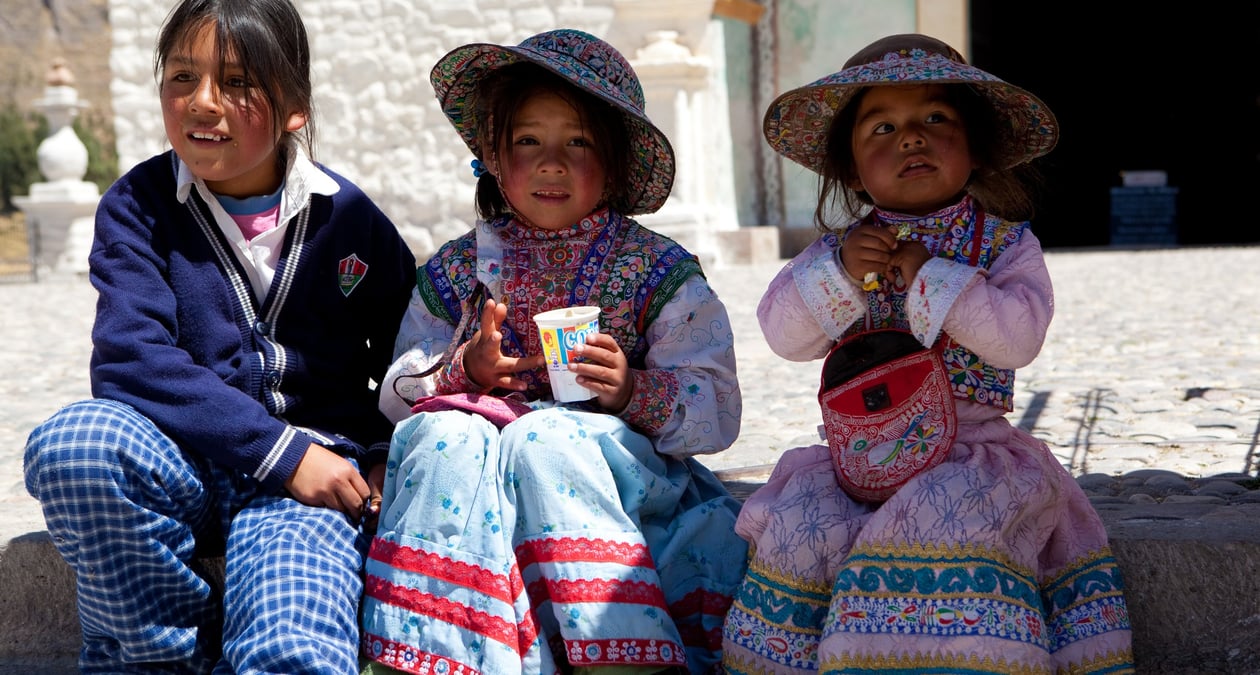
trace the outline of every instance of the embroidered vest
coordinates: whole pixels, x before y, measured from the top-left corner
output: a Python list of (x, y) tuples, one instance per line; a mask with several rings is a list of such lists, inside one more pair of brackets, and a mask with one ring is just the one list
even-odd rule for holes
[[(521, 356), (540, 353), (533, 313), (573, 305), (598, 305), (601, 309), (600, 330), (616, 339), (632, 368), (644, 368), (648, 346), (645, 333), (662, 308), (688, 278), (702, 272), (697, 258), (677, 243), (611, 210), (594, 214), (565, 232), (533, 232), (533, 236), (521, 235), (506, 217), (488, 223), (503, 245), (498, 275), (503, 279), (504, 298), (492, 298), (508, 302), (508, 316), (502, 328), (504, 354)], [(484, 297), (471, 301), (478, 286), (476, 229), (444, 245), (416, 274), (419, 293), (431, 313), (457, 327), (467, 306), (479, 314)], [(529, 384), (530, 398), (551, 390), (539, 371), (519, 373)], [(479, 327), (474, 315), (457, 342), (467, 341)]]

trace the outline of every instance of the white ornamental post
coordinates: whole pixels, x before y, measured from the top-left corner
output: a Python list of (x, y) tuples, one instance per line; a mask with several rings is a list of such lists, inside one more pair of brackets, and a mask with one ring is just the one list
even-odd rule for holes
[(38, 272), (55, 271), (82, 272), (86, 270), (93, 229), (93, 216), (100, 197), (97, 185), (81, 180), (86, 173), (88, 162), (87, 150), (75, 133), (71, 123), (80, 110), (87, 107), (87, 103), (79, 100), (72, 75), (62, 58), (54, 59), (48, 74), (43, 98), (34, 102), (35, 107), (43, 113), (48, 121), (50, 133), (37, 148), (37, 161), (40, 172), (48, 181), (31, 184), (29, 197), (15, 197), (15, 203), (26, 215), (30, 245)]
[(713, 18), (713, 2), (679, 2), (675, 0), (615, 0), (616, 17), (610, 30), (610, 41), (627, 56), (640, 79), (646, 96), (648, 117), (669, 137), (675, 151), (677, 166), (672, 195), (659, 212), (636, 217), (641, 223), (673, 238), (697, 255), (706, 266), (724, 263), (719, 231), (737, 229), (731, 159), (729, 115), (723, 74), (724, 50), (721, 29)]

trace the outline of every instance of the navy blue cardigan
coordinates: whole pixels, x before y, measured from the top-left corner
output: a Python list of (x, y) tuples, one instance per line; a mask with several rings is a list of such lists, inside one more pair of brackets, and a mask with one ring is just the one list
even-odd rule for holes
[(196, 188), (182, 205), (176, 197), (177, 160), (170, 151), (143, 162), (117, 181), (100, 200), (89, 263), (90, 279), (99, 294), (92, 336), (91, 383), (93, 396), (123, 401), (153, 421), (185, 451), (251, 475), (271, 491), (279, 491), (312, 441), (368, 463), (378, 460), (387, 449), (393, 425), (379, 412), (376, 388), (391, 361), (394, 339), (415, 283), (415, 259), (391, 221), (351, 182), (321, 166), (341, 187), (335, 195), (312, 195), (310, 203), (289, 224), (272, 287), (260, 307), (244, 272)]

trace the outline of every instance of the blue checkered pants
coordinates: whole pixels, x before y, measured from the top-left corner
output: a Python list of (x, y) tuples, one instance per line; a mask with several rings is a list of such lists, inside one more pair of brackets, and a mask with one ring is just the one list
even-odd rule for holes
[[(331, 509), (308, 507), (287, 496), (260, 494), (254, 480), (185, 454), (151, 422), (128, 406), (107, 400), (89, 400), (65, 407), (30, 433), (24, 459), (26, 489), (40, 501), (53, 544), (75, 572), (83, 642), (79, 665), (82, 673), (312, 673), (346, 675), (357, 672), (357, 610), (362, 588), (360, 573), (366, 541), (344, 515)], [(221, 585), (197, 565), (197, 558), (210, 551), (226, 554), (226, 576)]]

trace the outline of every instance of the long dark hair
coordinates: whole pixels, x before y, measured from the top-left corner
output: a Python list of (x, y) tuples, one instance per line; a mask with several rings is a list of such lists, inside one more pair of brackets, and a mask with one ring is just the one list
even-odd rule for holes
[[(991, 104), (971, 86), (964, 84), (949, 84), (944, 86), (948, 103), (958, 110), (965, 127), (971, 155), (978, 165), (964, 189), (990, 213), (1009, 220), (1028, 220), (1034, 215), (1034, 194), (1040, 182), (1039, 171), (1027, 164), (1002, 169), (1002, 151), (999, 131), (1001, 122)], [(823, 231), (829, 231), (850, 221), (860, 219), (873, 204), (868, 193), (850, 188), (858, 179), (852, 145), (852, 131), (860, 101), (869, 89), (869, 86), (857, 92), (836, 115), (828, 131), (824, 161), (819, 178), (819, 197), (814, 216), (815, 227)], [(841, 217), (840, 222), (831, 217), (837, 210)]]
[(313, 157), (314, 127), (310, 70), (310, 52), (306, 30), (299, 13), (289, 0), (182, 0), (165, 18), (154, 53), (154, 74), (160, 88), (166, 60), (178, 50), (186, 49), (190, 38), (205, 26), (213, 25), (216, 29), (216, 50), (221, 74), (229, 54), (235, 55), (249, 80), (256, 84), (245, 103), (246, 107), (265, 101), (270, 111), (273, 127), (286, 136), (294, 134), (284, 129), (288, 118), (294, 109), (305, 114), (308, 121), (296, 135), (309, 155)]
[[(475, 118), (476, 133), (486, 162), (490, 161), (503, 139), (511, 137), (516, 113), (522, 105), (532, 97), (542, 93), (554, 93), (566, 101), (577, 111), (583, 127), (593, 138), (593, 150), (599, 158), (606, 175), (606, 204), (625, 214), (630, 207), (628, 168), (631, 154), (628, 128), (623, 113), (597, 97), (578, 88), (565, 79), (540, 66), (530, 63), (517, 63), (500, 68), (486, 76), (473, 93), (471, 103)], [(476, 191), (476, 209), (479, 216), (488, 219), (510, 214), (511, 210), (495, 177), (487, 171), (478, 181)], [(507, 153), (512, 153), (512, 145), (507, 143)]]

